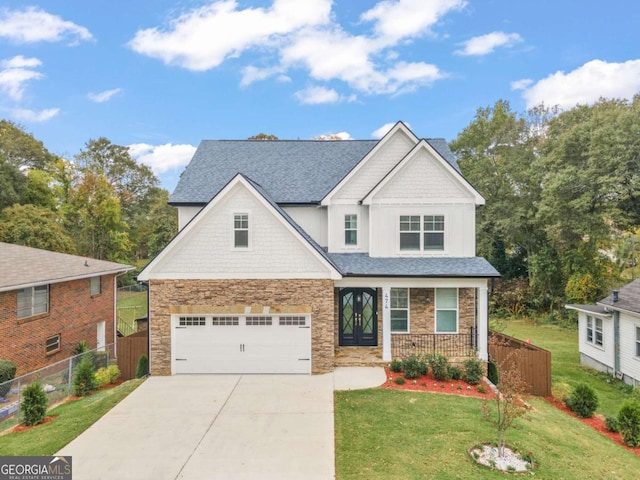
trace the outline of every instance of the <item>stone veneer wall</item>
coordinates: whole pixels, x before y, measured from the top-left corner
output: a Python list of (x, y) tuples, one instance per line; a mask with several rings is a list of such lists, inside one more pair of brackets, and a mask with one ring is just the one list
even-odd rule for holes
[[(410, 288), (410, 333), (415, 334), (427, 334), (435, 332), (435, 290), (430, 288)], [(459, 288), (458, 308), (459, 320), (458, 332), (461, 334), (468, 334), (474, 325), (475, 313), (475, 289), (471, 288)]]
[(171, 375), (171, 313), (207, 313), (230, 312), (243, 313), (246, 307), (250, 307), (252, 312), (262, 313), (265, 307), (269, 307), (272, 313), (310, 313), (312, 325), (312, 373), (324, 373), (334, 369), (334, 289), (332, 280), (324, 279), (263, 279), (258, 280), (150, 280), (149, 324), (150, 334), (150, 371), (152, 375)]

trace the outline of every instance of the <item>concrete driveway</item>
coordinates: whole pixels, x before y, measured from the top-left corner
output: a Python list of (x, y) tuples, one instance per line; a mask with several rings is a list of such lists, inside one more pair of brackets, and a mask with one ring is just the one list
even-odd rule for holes
[(330, 374), (313, 376), (273, 375), (191, 375), (149, 378), (137, 389), (90, 428), (58, 453), (73, 456), (73, 480), (124, 479), (140, 480), (151, 479), (334, 479), (334, 443), (333, 390), (376, 386), (385, 381), (384, 370), (380, 369), (339, 369)]

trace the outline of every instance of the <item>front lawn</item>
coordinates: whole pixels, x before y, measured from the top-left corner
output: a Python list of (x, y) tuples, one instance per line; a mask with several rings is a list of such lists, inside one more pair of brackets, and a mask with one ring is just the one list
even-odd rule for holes
[(77, 437), (141, 384), (143, 380), (131, 380), (115, 387), (93, 392), (91, 396), (61, 404), (47, 412), (47, 416), (58, 415), (54, 421), (19, 433), (9, 433), (0, 437), (0, 455), (13, 456), (52, 455)]
[(504, 322), (506, 327), (502, 333), (521, 339), (530, 339), (533, 344), (551, 351), (552, 355), (552, 388), (554, 396), (561, 397), (570, 393), (572, 389), (579, 383), (586, 383), (597, 392), (600, 402), (597, 412), (604, 415), (615, 416), (623, 402), (631, 397), (631, 389), (622, 382), (614, 379), (610, 376), (598, 373), (592, 369), (581, 366), (578, 348), (578, 329), (564, 328), (554, 325), (537, 325), (531, 321), (518, 319)]
[[(482, 400), (441, 394), (378, 389), (335, 392), (336, 477), (340, 479), (490, 479), (505, 479), (505, 474), (477, 466), (465, 452), (476, 443), (494, 440), (495, 432), (481, 415)], [(529, 416), (529, 421), (520, 421), (517, 428), (508, 432), (507, 441), (515, 448), (532, 452), (539, 465), (534, 477), (544, 479), (636, 479), (640, 470), (640, 458), (574, 418), (562, 412), (541, 399), (532, 398), (531, 402), (535, 409)]]

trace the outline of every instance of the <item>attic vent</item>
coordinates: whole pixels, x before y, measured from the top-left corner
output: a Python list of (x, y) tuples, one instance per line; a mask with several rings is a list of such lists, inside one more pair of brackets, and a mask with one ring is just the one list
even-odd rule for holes
[(613, 302), (618, 302), (619, 300), (619, 291), (617, 290), (613, 290), (612, 295), (613, 293)]

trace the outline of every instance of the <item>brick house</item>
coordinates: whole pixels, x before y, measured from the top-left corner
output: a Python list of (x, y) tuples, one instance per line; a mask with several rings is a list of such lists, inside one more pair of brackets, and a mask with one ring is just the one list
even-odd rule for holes
[(475, 256), (475, 209), (485, 201), (461, 174), (444, 139), (419, 139), (400, 121), (380, 141), (202, 141), (169, 200), (179, 212), (179, 234), (137, 277), (149, 285), (150, 366), (152, 375), (184, 373), (323, 373), (339, 365), (376, 364), (410, 353), (438, 352), (457, 359), (472, 356), (487, 360), (488, 281), (500, 275), (485, 259)]
[(115, 342), (115, 308), (116, 276), (134, 268), (127, 265), (0, 242), (0, 323), (2, 334), (0, 341), (0, 358), (14, 361), (17, 365), (17, 376), (49, 365), (70, 356), (74, 347), (81, 341), (86, 341), (92, 349)]

